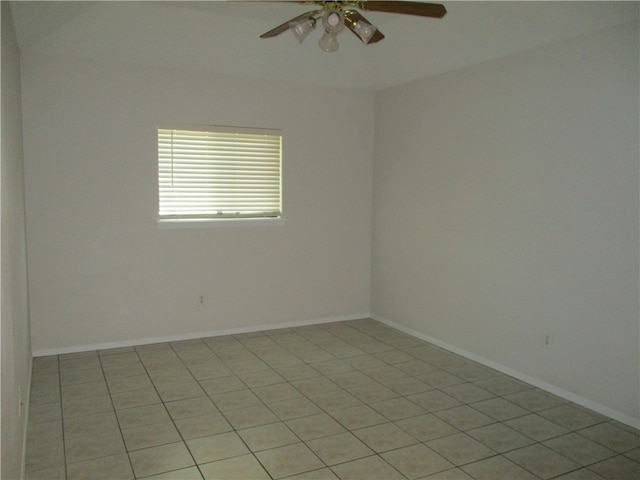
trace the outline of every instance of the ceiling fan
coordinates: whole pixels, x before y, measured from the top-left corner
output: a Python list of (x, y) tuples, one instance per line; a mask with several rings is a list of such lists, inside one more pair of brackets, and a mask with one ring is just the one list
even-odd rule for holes
[(338, 48), (337, 35), (343, 31), (345, 27), (356, 35), (365, 44), (375, 43), (385, 38), (383, 34), (357, 10), (377, 12), (394, 13), (435, 18), (442, 18), (446, 13), (445, 6), (438, 4), (409, 1), (385, 1), (369, 0), (363, 1), (333, 0), (325, 1), (306, 1), (295, 2), (316, 5), (316, 9), (302, 14), (263, 34), (260, 38), (272, 38), (288, 30), (292, 31), (296, 39), (301, 43), (316, 26), (316, 24), (320, 19), (324, 33), (319, 42), (320, 48), (327, 52), (335, 52)]

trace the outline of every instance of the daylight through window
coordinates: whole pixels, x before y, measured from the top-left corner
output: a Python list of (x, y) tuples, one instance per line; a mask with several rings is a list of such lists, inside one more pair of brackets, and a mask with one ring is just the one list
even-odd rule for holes
[(190, 127), (186, 129), (158, 129), (159, 219), (277, 218), (281, 216), (281, 163), (282, 131), (223, 127)]

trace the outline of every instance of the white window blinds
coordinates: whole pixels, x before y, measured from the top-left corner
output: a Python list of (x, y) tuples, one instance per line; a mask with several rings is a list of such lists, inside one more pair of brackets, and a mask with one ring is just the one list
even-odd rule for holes
[(245, 218), (281, 217), (281, 158), (282, 136), (280, 131), (219, 127), (191, 128), (187, 130), (169, 129), (158, 129), (159, 213), (159, 219)]

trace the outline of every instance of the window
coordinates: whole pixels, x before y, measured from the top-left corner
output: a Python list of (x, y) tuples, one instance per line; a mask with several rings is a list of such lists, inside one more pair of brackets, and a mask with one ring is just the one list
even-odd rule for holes
[(224, 127), (188, 127), (188, 129), (158, 129), (158, 174), (159, 196), (159, 220), (197, 221), (217, 219), (257, 219), (280, 218), (282, 213), (281, 202), (281, 163), (282, 131)]

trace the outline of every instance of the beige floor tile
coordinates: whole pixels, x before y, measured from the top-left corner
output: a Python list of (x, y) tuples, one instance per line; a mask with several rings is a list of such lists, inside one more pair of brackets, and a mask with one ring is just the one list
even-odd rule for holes
[(399, 427), (418, 440), (424, 442), (437, 438), (454, 434), (460, 432), (449, 424), (432, 414), (427, 414), (394, 422)]
[(291, 420), (284, 423), (302, 440), (306, 441), (324, 437), (344, 432), (346, 430), (328, 414), (322, 413), (314, 415)]
[(588, 438), (616, 452), (621, 453), (636, 449), (640, 446), (640, 435), (607, 422), (580, 430), (579, 434)]
[(62, 419), (62, 410), (61, 403), (44, 403), (42, 404), (31, 404), (29, 408), (29, 416), (28, 421), (30, 424), (48, 422), (54, 421)]
[(299, 438), (282, 422), (281, 422), (244, 429), (237, 432), (252, 452), (256, 452), (292, 444), (300, 442)]
[(450, 396), (439, 390), (433, 390), (409, 396), (407, 398), (429, 412), (434, 412), (451, 408), (462, 405), (460, 401)]
[(234, 432), (230, 432), (187, 440), (186, 443), (197, 464), (206, 463), (227, 458), (230, 458), (250, 453), (241, 438)]
[(562, 426), (570, 430), (575, 430), (588, 427), (602, 422), (606, 419), (597, 413), (588, 411), (581, 407), (566, 404), (536, 412), (541, 416), (550, 420), (557, 424)]
[[(448, 470), (424, 477), (424, 478), (420, 480), (475, 480), (467, 474), (462, 470), (458, 468), (455, 468)], [(489, 480), (498, 480), (496, 479), (486, 479)]]
[(288, 381), (284, 378), (274, 370), (267, 371), (253, 372), (241, 375), (240, 377), (243, 383), (250, 388), (255, 388), (265, 386), (279, 384)]
[(369, 456), (375, 453), (365, 445), (357, 438), (352, 434), (348, 432), (343, 433), (306, 442), (307, 446), (326, 464), (330, 466)]
[(256, 454), (259, 461), (273, 478), (277, 479), (315, 470), (319, 469), (325, 466), (321, 460), (307, 447), (301, 443), (286, 446), (260, 452)]
[(430, 385), (435, 388), (442, 388), (458, 384), (465, 383), (465, 380), (458, 377), (442, 370), (440, 370), (417, 377), (422, 381)]
[(625, 452), (624, 454), (629, 458), (635, 461), (640, 463), (640, 447), (633, 449)]
[(406, 379), (409, 375), (403, 371), (395, 367), (396, 366), (387, 365), (385, 366), (372, 369), (365, 369), (361, 372), (380, 383), (385, 383), (389, 381)]
[(603, 477), (590, 470), (587, 468), (581, 468), (581, 469), (573, 471), (564, 475), (557, 477), (553, 480), (603, 480)]
[(290, 382), (298, 381), (312, 378), (316, 377), (320, 377), (321, 374), (310, 366), (305, 364), (298, 365), (283, 367), (277, 367), (275, 370), (285, 379)]
[(176, 428), (172, 422), (162, 423), (126, 429), (122, 430), (122, 435), (124, 439), (127, 450), (130, 451), (181, 441), (181, 437)]
[(322, 413), (322, 409), (306, 398), (303, 397), (269, 404), (269, 409), (275, 413), (281, 420), (289, 420), (300, 417), (314, 415), (312, 414)]
[(151, 345), (105, 351), (36, 358), (33, 362), (25, 478), (64, 478), (66, 461), (70, 478), (150, 478), (179, 479), (243, 478), (337, 479), (356, 478), (463, 479), (552, 477), (556, 480), (637, 479), (640, 456), (640, 432), (515, 379), (369, 319)]
[(497, 397), (482, 401), (473, 403), (470, 406), (490, 416), (499, 421), (503, 421), (522, 416), (528, 415), (530, 412), (525, 409), (502, 398)]
[(331, 411), (331, 416), (337, 420), (346, 428), (352, 430), (363, 428), (379, 424), (386, 423), (388, 419), (368, 406), (364, 405), (358, 405), (352, 407)]
[(495, 420), (488, 416), (466, 405), (462, 405), (454, 408), (438, 411), (434, 414), (459, 430), (467, 430), (490, 424), (495, 422)]
[(321, 377), (306, 378), (304, 379), (291, 381), (291, 385), (293, 386), (304, 395), (309, 396), (321, 394), (336, 391), (340, 391), (341, 389), (339, 385), (333, 381), (333, 376), (327, 377), (319, 376)]
[(109, 391), (107, 388), (107, 382), (104, 380), (100, 380), (95, 382), (80, 383), (67, 385), (62, 385), (61, 391), (62, 391), (62, 400), (68, 400), (81, 397), (91, 397), (108, 395)]
[(26, 471), (25, 476), (26, 480), (66, 480), (66, 469), (64, 465), (60, 465), (55, 467), (51, 467), (46, 469), (34, 471)]
[(516, 430), (537, 441), (542, 441), (568, 433), (567, 429), (556, 424), (535, 414), (531, 414), (525, 416), (512, 419), (504, 422), (505, 425)]
[(139, 450), (134, 451), (129, 453), (129, 455), (136, 477), (145, 477), (157, 474), (181, 469), (193, 466), (194, 462), (187, 448), (183, 442), (176, 443)]
[(497, 452), (502, 453), (520, 448), (534, 443), (534, 440), (502, 424), (497, 423), (470, 430), (465, 433)]
[(463, 470), (472, 476), (475, 480), (494, 480), (498, 479), (521, 480), (535, 480), (538, 478), (504, 457), (502, 456), (495, 456), (462, 467)]
[(164, 423), (171, 420), (163, 404), (154, 404), (156, 405), (151, 405), (116, 411), (116, 413), (121, 429), (131, 428), (158, 423)]
[(486, 446), (463, 433), (460, 433), (425, 442), (427, 446), (438, 453), (456, 466), (460, 466), (493, 456), (497, 453)]
[(191, 374), (196, 380), (201, 381), (207, 379), (229, 376), (234, 373), (225, 365), (220, 361), (215, 363), (209, 364), (203, 364), (190, 366), (188, 369)]
[(153, 386), (148, 375), (144, 374), (145, 375), (138, 375), (122, 377), (111, 377), (107, 376), (107, 383), (109, 391), (113, 394), (134, 390), (152, 387)]
[(362, 402), (368, 404), (399, 397), (397, 393), (381, 384), (376, 382), (376, 383), (369, 384), (352, 387), (347, 388), (348, 392)]
[(329, 375), (328, 378), (337, 385), (343, 388), (351, 388), (364, 385), (369, 385), (375, 383), (373, 379), (363, 373), (359, 371), (353, 370), (355, 371), (346, 372), (338, 374)]
[(589, 469), (602, 476), (603, 478), (611, 480), (637, 480), (640, 476), (640, 463), (634, 461), (624, 456), (620, 455), (615, 457), (605, 460), (594, 465), (589, 466)]
[(432, 450), (422, 444), (419, 444), (402, 448), (381, 454), (381, 456), (390, 464), (403, 474), (410, 479), (421, 478), (428, 475), (453, 468), (455, 466)]
[(165, 406), (171, 417), (175, 420), (217, 413), (219, 412), (209, 397), (197, 397), (195, 398), (166, 402)]
[(113, 411), (113, 407), (110, 395), (101, 395), (103, 396), (89, 397), (83, 397), (75, 398), (63, 401), (62, 406), (63, 417), (67, 418), (83, 416)]
[(245, 389), (231, 392), (211, 395), (210, 396), (213, 401), (215, 406), (220, 410), (224, 412), (225, 411), (241, 408), (245, 408), (251, 406), (261, 404), (261, 402), (257, 396), (249, 389)]
[(288, 384), (274, 384), (276, 385), (271, 385), (254, 388), (253, 393), (264, 403), (268, 404), (302, 397), (302, 394), (295, 388)]
[(421, 393), (428, 391), (433, 389), (434, 387), (412, 377), (407, 378), (399, 379), (390, 381), (385, 383), (386, 386), (400, 395), (405, 396)]
[(354, 371), (354, 368), (345, 362), (338, 359), (317, 363), (310, 365), (316, 370), (323, 375), (335, 375), (343, 373), (348, 372)]
[(287, 478), (287, 480), (339, 480), (337, 476), (328, 468), (323, 468), (311, 471), (292, 476)]
[(342, 480), (405, 480), (405, 477), (378, 456), (373, 456), (344, 463), (331, 468), (338, 476)]
[(144, 406), (161, 403), (161, 399), (158, 395), (155, 388), (150, 387), (137, 390), (133, 390), (112, 394), (111, 396), (115, 409), (119, 410)]
[(495, 395), (472, 383), (465, 383), (441, 388), (442, 391), (464, 403), (470, 403), (484, 400), (495, 397)]
[(25, 460), (27, 473), (65, 464), (65, 460), (63, 444), (62, 421), (56, 421), (28, 425), (28, 431)]
[(530, 411), (535, 412), (558, 406), (566, 402), (557, 397), (537, 389), (531, 389), (504, 396), (508, 400)]
[(61, 403), (61, 389), (58, 381), (50, 385), (34, 385), (35, 378), (32, 377), (32, 385), (29, 398), (30, 406), (52, 403)]
[(325, 411), (331, 411), (364, 404), (363, 402), (347, 391), (337, 389), (319, 393), (308, 394), (308, 398)]
[(145, 480), (204, 480), (198, 468), (194, 466), (183, 469), (172, 471), (150, 476), (145, 478)]
[(175, 382), (156, 382), (155, 386), (163, 402), (174, 401), (184, 399), (188, 399), (205, 396), (205, 393), (196, 380), (187, 380), (189, 381)]
[(393, 398), (391, 399), (369, 404), (372, 408), (384, 416), (391, 421), (400, 420), (405, 418), (418, 416), (426, 413), (422, 408), (404, 398)]
[(505, 457), (541, 478), (545, 479), (554, 477), (578, 469), (580, 465), (559, 454), (554, 452), (543, 445), (538, 444), (529, 446), (505, 454)]
[(175, 420), (175, 424), (178, 430), (184, 439), (190, 439), (224, 433), (233, 430), (232, 427), (222, 414), (216, 412), (211, 414), (194, 417), (191, 417)]
[(270, 477), (253, 455), (249, 454), (200, 465), (200, 469), (206, 480), (249, 480), (270, 480)]
[(496, 395), (502, 396), (511, 394), (530, 389), (530, 386), (514, 378), (504, 375), (497, 375), (489, 378), (479, 380), (474, 383), (478, 386)]
[(596, 463), (605, 459), (615, 456), (615, 452), (604, 447), (576, 433), (572, 433), (543, 442), (545, 446), (584, 466)]
[(100, 434), (94, 434), (65, 438), (65, 455), (67, 464), (117, 454), (125, 453), (125, 447), (120, 432), (114, 431)]
[(376, 452), (379, 453), (408, 446), (418, 443), (416, 439), (392, 423), (386, 423), (379, 425), (373, 426), (354, 431), (353, 433), (368, 446)]
[[(402, 371), (414, 375), (418, 375), (429, 372), (429, 370), (419, 369), (412, 369), (406, 364), (416, 362), (416, 359), (401, 350), (394, 349), (372, 354), (373, 356), (391, 365), (394, 365)], [(426, 366), (425, 362), (420, 362), (421, 364)], [(400, 368), (401, 364), (405, 366), (405, 368)], [(408, 367), (411, 371), (406, 371)]]
[(242, 429), (262, 425), (278, 422), (280, 419), (266, 406), (261, 404), (250, 407), (226, 411), (224, 415), (235, 429)]
[(246, 386), (238, 376), (232, 375), (222, 377), (210, 378), (199, 382), (201, 386), (208, 395), (213, 395), (246, 389)]
[(101, 381), (105, 379), (102, 368), (98, 366), (90, 368), (84, 369), (65, 370), (60, 372), (60, 381), (62, 385), (68, 385), (82, 383)]
[(67, 480), (126, 480), (134, 478), (128, 456), (125, 454), (108, 456), (76, 463), (67, 464)]

